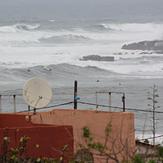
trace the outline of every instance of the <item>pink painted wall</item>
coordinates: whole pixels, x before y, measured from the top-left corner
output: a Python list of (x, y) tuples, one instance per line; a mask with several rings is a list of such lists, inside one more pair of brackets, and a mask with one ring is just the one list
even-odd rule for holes
[[(108, 146), (108, 152), (113, 153), (117, 153), (118, 158), (121, 160), (131, 156), (135, 150), (135, 143), (134, 122), (134, 115), (133, 113), (123, 112), (109, 112), (82, 110), (64, 110), (62, 109), (58, 110), (56, 109), (49, 112), (42, 112), (32, 116), (32, 122), (35, 123), (49, 124), (60, 125), (71, 125), (73, 126), (74, 142), (74, 148), (76, 152), (79, 148), (80, 149), (79, 145), (81, 144), (84, 145), (85, 143), (84, 139), (82, 135), (82, 128), (87, 126), (90, 130), (94, 138), (97, 142), (104, 143), (105, 138), (105, 128), (108, 123), (111, 123), (112, 127), (112, 129), (107, 146)], [(101, 157), (96, 157), (95, 155), (96, 159), (96, 163), (98, 163), (103, 162)], [(115, 152), (112, 151), (114, 150)]]

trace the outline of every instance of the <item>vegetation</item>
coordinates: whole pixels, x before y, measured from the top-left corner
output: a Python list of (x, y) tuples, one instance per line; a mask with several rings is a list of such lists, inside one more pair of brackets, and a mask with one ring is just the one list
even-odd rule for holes
[[(108, 150), (107, 143), (109, 137), (112, 131), (112, 127), (111, 123), (108, 123), (105, 129), (105, 141), (104, 143), (98, 142), (95, 141), (91, 133), (91, 132), (88, 127), (83, 127), (83, 138), (85, 139), (86, 145), (86, 146), (81, 145), (80, 147), (83, 149), (87, 149), (88, 152), (94, 154), (92, 155), (97, 154), (100, 156), (104, 156), (106, 159), (106, 163), (110, 162), (108, 161), (110, 160), (114, 160), (115, 163), (152, 163), (163, 163), (163, 147), (161, 146), (156, 146), (155, 152), (152, 157), (151, 155), (150, 157), (147, 155), (143, 156), (139, 154), (132, 154), (134, 155), (127, 158), (129, 159), (121, 161), (118, 158), (119, 153), (123, 151), (121, 150), (126, 150), (127, 146), (122, 146), (125, 148), (118, 150), (120, 151), (116, 152), (113, 150), (114, 146), (113, 145), (111, 150)], [(81, 163), (93, 163), (93, 161), (84, 161)], [(80, 163), (82, 162), (77, 162)]]
[(10, 138), (6, 136), (6, 137), (3, 138), (2, 150), (3, 152), (1, 156), (0, 157), (0, 163), (63, 163), (63, 160), (61, 156), (59, 159), (45, 158), (26, 158), (24, 154), (25, 154), (26, 150), (28, 150), (27, 148), (27, 144), (30, 139), (29, 137), (25, 136), (21, 137), (18, 144), (15, 148), (9, 148), (10, 142)]
[[(134, 154), (134, 156), (127, 157), (125, 158), (129, 158), (122, 161), (119, 160), (119, 154), (123, 151), (121, 150), (128, 151), (126, 150), (127, 146), (125, 145), (117, 151), (118, 150), (114, 150), (114, 144), (113, 143), (110, 149), (107, 145), (108, 139), (110, 142), (110, 137), (112, 130), (112, 125), (110, 121), (106, 126), (105, 131), (105, 139), (103, 143), (94, 140), (94, 138), (89, 128), (87, 127), (83, 127), (83, 131), (82, 134), (84, 141), (85, 139), (85, 144), (80, 144), (80, 148), (74, 156), (74, 159), (69, 162), (72, 163), (94, 163), (94, 156), (96, 155), (101, 156), (106, 159), (106, 163), (109, 163), (110, 160), (112, 160), (116, 163), (163, 163), (163, 147), (161, 146), (156, 146), (156, 151), (153, 157), (146, 155), (147, 156), (143, 156), (139, 154)], [(65, 163), (63, 157), (58, 158), (60, 159), (40, 157), (38, 158), (27, 158), (26, 159), (25, 154), (28, 149), (27, 150), (27, 145), (30, 139), (29, 137), (25, 136), (21, 137), (19, 141), (17, 146), (13, 148), (10, 148), (10, 138), (6, 136), (3, 139), (2, 149), (3, 153), (0, 157), (0, 163)], [(62, 150), (66, 150), (67, 146), (65, 145)]]

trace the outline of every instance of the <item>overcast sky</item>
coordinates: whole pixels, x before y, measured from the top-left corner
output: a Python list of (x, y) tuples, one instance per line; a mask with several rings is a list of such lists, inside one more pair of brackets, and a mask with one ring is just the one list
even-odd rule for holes
[(132, 17), (152, 17), (156, 19), (159, 18), (163, 17), (163, 0), (0, 0), (0, 20), (4, 19), (17, 18), (29, 18), (27, 17), (34, 18), (40, 18), (44, 19), (49, 18), (112, 18), (127, 17), (125, 16)]

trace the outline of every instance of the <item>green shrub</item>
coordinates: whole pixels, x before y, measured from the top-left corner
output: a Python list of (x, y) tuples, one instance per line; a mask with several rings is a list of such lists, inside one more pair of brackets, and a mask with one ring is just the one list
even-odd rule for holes
[(156, 163), (156, 161), (154, 160), (149, 160), (148, 163)]
[(136, 157), (133, 158), (133, 163), (145, 163), (144, 159), (138, 154), (134, 156)]

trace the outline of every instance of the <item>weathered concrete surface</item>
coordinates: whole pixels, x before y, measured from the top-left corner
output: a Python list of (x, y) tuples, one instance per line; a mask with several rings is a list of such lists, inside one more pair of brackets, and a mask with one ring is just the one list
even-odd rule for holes
[[(81, 143), (84, 147), (85, 145), (85, 141), (82, 135), (82, 131), (83, 127), (88, 127), (90, 130), (96, 142), (104, 143), (106, 138), (105, 134), (105, 130), (106, 126), (110, 123), (112, 127), (108, 141), (107, 145), (108, 149), (108, 153), (114, 153), (120, 160), (125, 159), (126, 159), (132, 155), (135, 150), (135, 143), (134, 122), (134, 115), (133, 113), (123, 112), (109, 112), (82, 110), (64, 110), (62, 109), (58, 110), (56, 109), (49, 112), (42, 112), (35, 114), (37, 115), (32, 116), (32, 122), (35, 123), (49, 124), (62, 125), (71, 125), (73, 126), (74, 138), (74, 147), (76, 152), (80, 147)], [(95, 156), (96, 160), (96, 163), (99, 163), (105, 160), (100, 157)]]
[[(31, 122), (29, 116), (27, 115), (5, 114), (0, 114), (0, 145), (2, 146), (3, 142), (3, 138), (5, 137), (9, 138), (10, 142), (9, 143), (9, 149), (17, 147), (19, 143), (20, 138), (26, 136), (30, 138), (27, 144), (27, 148), (25, 153), (23, 155), (24, 158), (28, 158), (30, 157), (34, 158), (43, 157), (55, 158), (59, 158), (63, 155), (62, 150), (66, 144), (68, 147), (64, 154), (65, 163), (68, 163), (71, 157), (72, 159), (74, 151), (73, 148), (73, 135), (72, 126), (62, 125), (56, 126), (58, 125), (39, 124), (35, 124)], [(0, 149), (0, 155), (2, 155), (5, 149), (1, 148)]]

